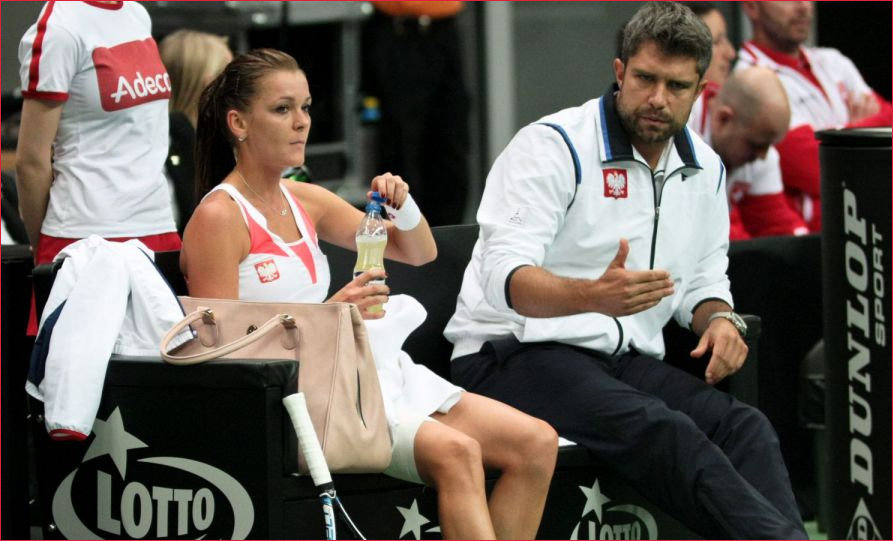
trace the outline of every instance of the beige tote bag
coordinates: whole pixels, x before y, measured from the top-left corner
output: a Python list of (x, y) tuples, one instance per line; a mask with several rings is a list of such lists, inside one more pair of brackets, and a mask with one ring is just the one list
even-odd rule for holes
[[(299, 362), (298, 391), (305, 394), (309, 411), (330, 471), (342, 473), (371, 473), (384, 471), (390, 463), (391, 444), (380, 386), (365, 327), (356, 305), (342, 303), (272, 303), (196, 298), (181, 295), (180, 300), (187, 315), (166, 334), (161, 343), (161, 356), (171, 364), (188, 365), (218, 359), (294, 360)], [(186, 326), (192, 326), (195, 337), (169, 353), (169, 344)], [(299, 450), (299, 472), (307, 473), (306, 462)]]

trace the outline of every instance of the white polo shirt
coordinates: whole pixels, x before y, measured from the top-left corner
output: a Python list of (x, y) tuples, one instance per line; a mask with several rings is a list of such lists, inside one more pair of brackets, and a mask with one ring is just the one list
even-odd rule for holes
[[(631, 349), (660, 358), (664, 355), (662, 329), (671, 316), (687, 327), (698, 304), (712, 298), (733, 304), (726, 275), (729, 223), (724, 169), (716, 153), (686, 128), (670, 142), (662, 191), (658, 192), (650, 167), (630, 143), (615, 112), (613, 89), (600, 98), (546, 117), (540, 120), (562, 126), (579, 155), (580, 184), (575, 184), (575, 166), (567, 144), (555, 129), (535, 123), (520, 130), (495, 162), (489, 174), (477, 218), (482, 230), (465, 273), (456, 311), (443, 333), (454, 345), (453, 358), (477, 352), (485, 341), (514, 335), (522, 342), (558, 341), (611, 354), (623, 353)], [(666, 269), (675, 282), (675, 294), (643, 313), (616, 318), (594, 312), (551, 318), (524, 317), (513, 310), (507, 297), (507, 279), (518, 266), (537, 265), (561, 277), (594, 279), (600, 277), (617, 253), (620, 237), (629, 239), (628, 269)]]
[(45, 5), (36, 23), (27, 30), (18, 47), (23, 97), (64, 102), (53, 150), (54, 181), (50, 190), (49, 204), (41, 233), (56, 237), (79, 238), (95, 234), (106, 238), (142, 236), (176, 231), (163, 169), (168, 149), (168, 100), (170, 96), (170, 82), (151, 34), (151, 23), (146, 9), (136, 2), (121, 2), (111, 5), (94, 2), (50, 2)]

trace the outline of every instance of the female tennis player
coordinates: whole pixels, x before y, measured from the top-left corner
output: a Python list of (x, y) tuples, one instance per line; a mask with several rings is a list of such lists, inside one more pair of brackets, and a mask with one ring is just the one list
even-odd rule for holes
[[(388, 301), (388, 287), (373, 282), (384, 277), (382, 270), (361, 273), (327, 300), (329, 269), (317, 239), (356, 251), (355, 234), (363, 214), (338, 196), (317, 185), (281, 180), (283, 169), (303, 164), (311, 122), (311, 97), (306, 76), (291, 56), (277, 50), (261, 49), (240, 55), (212, 82), (202, 95), (197, 128), (197, 195), (201, 200), (184, 232), (181, 266), (192, 296), (278, 302), (348, 302), (356, 304), (367, 320), (389, 316), (367, 309)], [(557, 434), (548, 424), (491, 399), (466, 392), (411, 361), (383, 367), (376, 358), (386, 404), (400, 404), (388, 409), (393, 446), (389, 475), (434, 486), (437, 490), (440, 527), (444, 538), (487, 539), (497, 538), (533, 539), (538, 529), (557, 454)], [(395, 217), (388, 223), (387, 258), (418, 266), (436, 258), (436, 248), (429, 226), (409, 194), (409, 186), (401, 177), (387, 173), (372, 178), (369, 191), (381, 192)], [(484, 467), (502, 471), (487, 501), (484, 478)]]

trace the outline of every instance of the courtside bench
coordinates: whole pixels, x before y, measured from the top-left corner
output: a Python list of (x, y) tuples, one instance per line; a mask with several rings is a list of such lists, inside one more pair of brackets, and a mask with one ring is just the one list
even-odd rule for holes
[[(308, 477), (295, 475), (297, 441), (280, 399), (296, 389), (297, 368), (290, 362), (219, 361), (188, 367), (166, 365), (158, 358), (112, 358), (94, 431), (86, 442), (49, 442), (37, 400), (30, 403), (45, 538), (255, 538), (288, 539), (324, 537), (323, 520), (315, 489)], [(671, 518), (578, 446), (561, 449), (540, 531), (539, 538), (691, 538), (695, 535)], [(429, 311), (427, 321), (411, 335), (404, 347), (413, 357), (448, 378), (451, 347), (440, 333), (454, 310), (462, 276), (478, 233), (475, 225), (434, 227), (439, 259), (420, 268), (389, 262), (387, 269), (392, 292), (414, 295)], [(368, 538), (392, 539), (440, 538), (434, 490), (377, 475), (335, 475), (338, 491), (358, 526)], [(355, 254), (335, 247), (324, 246), (331, 263), (333, 290), (350, 280)], [(756, 363), (753, 357), (729, 383), (732, 392), (749, 403), (756, 403)], [(156, 260), (179, 294), (187, 290), (178, 269), (178, 253), (159, 253)], [(677, 328), (667, 328), (668, 351), (686, 356), (694, 344), (694, 336)], [(36, 268), (34, 278), (40, 306), (46, 300), (55, 270), (51, 266)], [(760, 319), (749, 315), (751, 353), (760, 334)], [(698, 374), (704, 371), (688, 362), (686, 368)]]

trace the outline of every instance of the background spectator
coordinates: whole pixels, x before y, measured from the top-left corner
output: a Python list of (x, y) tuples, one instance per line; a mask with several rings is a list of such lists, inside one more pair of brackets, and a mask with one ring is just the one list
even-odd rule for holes
[(178, 30), (162, 39), (159, 46), (160, 54), (171, 80), (170, 114), (169, 119), (170, 147), (165, 166), (173, 197), (172, 201), (178, 232), (182, 234), (195, 206), (195, 177), (194, 158), (195, 132), (199, 99), (202, 91), (223, 69), (233, 58), (225, 37), (192, 30)]
[(719, 155), (728, 169), (726, 186), (729, 196), (730, 220), (730, 240), (739, 240), (757, 236), (803, 234), (809, 231), (799, 216), (789, 208), (783, 193), (778, 154), (773, 145), (787, 133), (790, 116), (790, 110), (785, 92), (774, 73), (769, 69), (755, 67), (732, 74), (721, 88), (708, 84), (692, 111), (688, 124), (689, 128), (698, 133)]
[[(163, 169), (167, 149), (169, 80), (151, 33), (151, 22), (145, 8), (134, 2), (48, 2), (41, 11), (37, 22), (26, 31), (18, 46), (23, 104), (17, 151), (16, 178), (21, 213), (38, 264), (50, 262), (62, 248), (92, 234), (116, 241), (138, 238), (152, 250), (178, 250), (180, 246)], [(28, 332), (37, 333), (33, 310)]]
[(380, 153), (379, 170), (396, 171), (414, 180), (413, 194), (432, 226), (458, 223), (462, 221), (468, 195), (469, 100), (465, 87), (458, 30), (454, 18), (463, 7), (463, 2), (455, 1), (375, 1), (376, 13), (366, 24), (364, 40), (364, 85), (366, 93), (379, 97), (381, 110)]
[(180, 249), (180, 240), (175, 227), (163, 171), (168, 132), (167, 101), (170, 95), (170, 83), (151, 34), (151, 22), (143, 6), (133, 2), (48, 2), (37, 20), (20, 41), (19, 56), (24, 101), (17, 152), (17, 179), (21, 212), (39, 264), (49, 262), (65, 245), (93, 234), (112, 239), (140, 238), (150, 249)]
[(736, 56), (735, 50), (729, 39), (725, 18), (713, 2), (680, 2), (693, 11), (707, 26), (711, 33), (713, 49), (711, 62), (704, 76), (707, 81), (720, 86), (724, 83), (730, 72)]
[(821, 230), (820, 179), (818, 144), (813, 131), (849, 127), (890, 126), (893, 113), (891, 105), (868, 86), (856, 66), (836, 49), (803, 46), (808, 38), (814, 14), (813, 2), (794, 1), (790, 2), (743, 2), (742, 7), (753, 28), (753, 38), (741, 47), (736, 68), (757, 65), (765, 66), (776, 71), (787, 93), (792, 112), (789, 133), (778, 145), (783, 182), (790, 206), (801, 215), (812, 232)]

